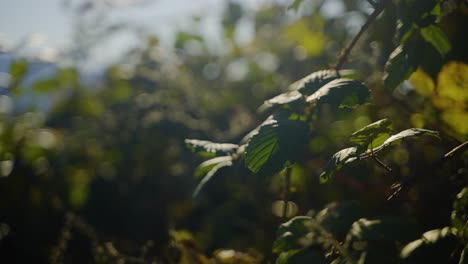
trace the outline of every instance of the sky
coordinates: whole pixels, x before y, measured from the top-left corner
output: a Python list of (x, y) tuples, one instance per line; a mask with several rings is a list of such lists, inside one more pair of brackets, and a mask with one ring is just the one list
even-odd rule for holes
[[(0, 1), (0, 45), (7, 49), (12, 49), (23, 43), (27, 43), (27, 52), (43, 54), (44, 59), (53, 59), (58, 52), (68, 48), (74, 43), (73, 33), (76, 23), (73, 13), (65, 7), (64, 2), (72, 3), (67, 6), (76, 6), (85, 0), (44, 0), (40, 1), (34, 0), (14, 0), (10, 1)], [(173, 33), (179, 29), (192, 30), (193, 16), (204, 17), (199, 26), (203, 28), (203, 34), (212, 35), (217, 34), (216, 22), (220, 20), (226, 1), (216, 0), (94, 0), (95, 3), (110, 3), (113, 7), (105, 16), (109, 21), (130, 22), (158, 35), (163, 45), (172, 41)], [(110, 38), (104, 46), (97, 50), (95, 59), (97, 63), (106, 63), (116, 57), (127, 48), (136, 45), (139, 40), (129, 33), (123, 33)], [(254, 7), (266, 0), (239, 0), (248, 7)]]
[[(23, 56), (37, 56), (46, 61), (53, 61), (61, 54), (66, 54), (77, 41), (74, 37), (77, 21), (76, 13), (72, 12), (70, 7), (75, 7), (87, 1), (91, 1), (95, 6), (104, 5), (113, 7), (104, 9), (106, 21), (123, 23), (127, 25), (136, 25), (144, 29), (148, 33), (158, 36), (161, 46), (171, 47), (176, 32), (180, 30), (191, 32), (199, 32), (205, 39), (209, 39), (213, 49), (222, 49), (221, 28), (220, 21), (227, 1), (219, 0), (40, 0), (2, 0), (0, 4), (0, 50), (21, 50)], [(90, 64), (85, 67), (90, 69), (101, 68), (113, 63), (124, 53), (129, 49), (143, 44), (140, 38), (136, 35), (135, 30), (129, 30), (107, 37), (92, 49)], [(287, 6), (291, 4), (294, 0), (235, 0), (248, 9), (253, 9), (265, 3), (274, 2)], [(335, 15), (341, 12), (340, 7), (341, 0), (327, 0), (322, 11), (325, 15)], [(247, 26), (243, 37), (248, 40), (250, 34), (254, 34)], [(193, 17), (202, 17), (201, 22), (193, 23)], [(316, 0), (306, 0), (311, 2)]]

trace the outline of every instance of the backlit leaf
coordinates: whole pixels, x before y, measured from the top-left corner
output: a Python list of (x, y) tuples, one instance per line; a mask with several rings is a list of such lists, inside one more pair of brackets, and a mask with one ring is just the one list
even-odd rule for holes
[[(382, 119), (380, 120), (368, 125), (361, 129), (353, 133), (350, 137), (350, 141), (354, 143), (359, 146), (366, 147), (366, 148), (377, 138), (382, 136), (386, 137), (384, 140), (388, 137), (392, 130), (392, 122), (388, 119)], [(373, 147), (377, 147), (377, 144), (372, 144)]]
[(272, 115), (251, 135), (245, 150), (245, 165), (253, 172), (262, 175), (271, 175), (280, 171), (295, 162), (301, 155), (307, 143), (309, 128), (308, 124), (296, 115), (285, 112), (280, 112)]
[(432, 44), (435, 49), (439, 52), (441, 56), (445, 56), (451, 49), (451, 45), (449, 40), (445, 33), (438, 26), (434, 25), (429, 25), (429, 26), (421, 28), (421, 34), (424, 39), (428, 42)]

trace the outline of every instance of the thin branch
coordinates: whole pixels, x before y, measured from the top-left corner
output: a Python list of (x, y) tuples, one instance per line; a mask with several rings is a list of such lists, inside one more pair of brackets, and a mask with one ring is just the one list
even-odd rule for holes
[(452, 156), (457, 152), (464, 149), (464, 148), (468, 146), (468, 141), (465, 142), (459, 145), (444, 155), (444, 158), (447, 158)]
[(387, 165), (377, 158), (378, 157), (374, 155), (374, 150), (371, 142), (371, 147), (370, 156), (378, 165), (386, 170), (391, 174), (392, 174), (392, 169)]
[(284, 205), (283, 206), (283, 211), (282, 215), (283, 219), (286, 219), (287, 217), (288, 208), (288, 204), (290, 185), (290, 181), (292, 168), (291, 167), (287, 167), (289, 168), (286, 168), (285, 177), (285, 186), (283, 200)]
[(351, 51), (361, 36), (369, 27), (375, 20), (385, 8), (387, 3), (390, 1), (386, 0), (381, 0), (379, 4), (375, 6), (375, 9), (367, 19), (365, 23), (361, 28), (354, 38), (351, 41), (342, 53), (338, 59), (337, 63), (334, 68), (337, 72), (338, 72), (346, 61)]
[(380, 160), (372, 153), (371, 158), (382, 168), (386, 170), (391, 174), (392, 173), (392, 169), (387, 165)]

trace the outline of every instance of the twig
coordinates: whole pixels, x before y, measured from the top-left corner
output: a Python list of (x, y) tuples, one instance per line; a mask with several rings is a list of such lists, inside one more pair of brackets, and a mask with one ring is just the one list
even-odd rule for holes
[(361, 28), (354, 38), (351, 41), (342, 53), (338, 59), (337, 63), (334, 68), (337, 72), (338, 74), (338, 72), (346, 61), (351, 51), (361, 36), (369, 27), (385, 8), (388, 1), (389, 0), (382, 0), (379, 4), (375, 6), (375, 9), (367, 19), (365, 23)]
[(371, 149), (371, 155), (370, 155), (373, 160), (382, 168), (383, 168), (389, 172), (391, 175), (392, 173), (392, 169), (387, 165), (377, 158), (372, 151)]
[(371, 147), (370, 156), (378, 165), (386, 170), (391, 174), (392, 174), (392, 169), (387, 165), (378, 159), (377, 156), (374, 155), (374, 150), (371, 142)]
[(447, 158), (452, 156), (457, 152), (464, 149), (464, 148), (468, 146), (468, 141), (465, 142), (459, 145), (444, 155), (444, 158)]
[(287, 218), (288, 204), (288, 199), (290, 187), (290, 181), (292, 168), (291, 167), (287, 167), (289, 168), (286, 168), (285, 177), (285, 185), (283, 201), (284, 205), (283, 204), (283, 209), (282, 218), (285, 219)]

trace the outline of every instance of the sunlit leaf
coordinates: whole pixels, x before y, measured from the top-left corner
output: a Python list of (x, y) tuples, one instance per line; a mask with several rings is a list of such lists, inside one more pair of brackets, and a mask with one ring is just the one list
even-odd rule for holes
[(436, 131), (429, 130), (420, 128), (412, 128), (400, 132), (396, 134), (391, 136), (379, 147), (373, 150), (375, 151), (379, 151), (389, 146), (394, 144), (398, 144), (401, 140), (409, 138), (413, 138), (423, 136), (431, 136), (439, 138), (439, 133)]
[(435, 85), (434, 82), (431, 77), (420, 68), (419, 68), (410, 76), (409, 80), (413, 86), (417, 93), (421, 94), (423, 96), (429, 96), (433, 94), (435, 89)]
[(213, 176), (215, 176), (217, 172), (221, 169), (225, 167), (229, 167), (233, 165), (233, 163), (231, 160), (228, 160), (220, 162), (213, 167), (211, 169), (206, 175), (200, 182), (197, 186), (193, 193), (193, 197), (196, 197), (207, 183), (211, 180)]
[(248, 142), (245, 151), (245, 164), (250, 170), (261, 175), (271, 175), (280, 171), (286, 167), (292, 164), (301, 156), (308, 139), (309, 126), (297, 116), (291, 115), (287, 112), (280, 112), (272, 115), (261, 125), (251, 137)]
[(451, 49), (451, 45), (449, 40), (445, 33), (438, 26), (434, 25), (429, 25), (429, 26), (421, 28), (421, 34), (426, 41), (432, 44), (435, 49), (439, 52), (441, 56), (445, 56)]
[(195, 176), (198, 177), (206, 174), (214, 168), (217, 164), (228, 161), (232, 161), (232, 156), (222, 156), (220, 157), (216, 157), (205, 161), (198, 166), (195, 172)]
[(306, 98), (307, 102), (319, 106), (323, 104), (328, 104), (333, 107), (353, 106), (357, 104), (363, 103), (369, 95), (369, 90), (363, 83), (356, 80), (340, 78), (341, 79), (335, 79), (323, 86), (311, 95)]
[(276, 110), (281, 107), (285, 108), (296, 109), (300, 109), (300, 108), (305, 106), (305, 99), (301, 93), (296, 91), (292, 91), (290, 92), (284, 93), (277, 96), (271, 99), (265, 101), (263, 105), (259, 107), (258, 111), (261, 112)]
[(311, 95), (324, 85), (331, 81), (340, 77), (345, 78), (352, 78), (356, 76), (356, 72), (352, 70), (339, 70), (339, 77), (336, 70), (321, 70), (312, 73), (305, 77), (295, 82), (288, 87), (288, 89), (293, 91), (295, 90), (299, 91), (302, 95)]
[(192, 151), (198, 153), (202, 155), (229, 155), (235, 153), (239, 146), (235, 144), (225, 143), (217, 143), (209, 141), (192, 139), (186, 139), (185, 142), (188, 148)]
[(422, 263), (429, 259), (434, 263), (449, 263), (453, 250), (457, 243), (457, 239), (453, 233), (453, 229), (449, 227), (445, 227), (445, 228), (428, 231), (423, 234), (421, 238), (407, 244), (401, 251), (400, 257), (409, 263)]
[(455, 101), (468, 102), (468, 64), (461, 62), (451, 61), (444, 65), (438, 75), (437, 82), (437, 91), (439, 96), (449, 98)]
[(350, 147), (352, 148), (347, 148), (340, 151), (334, 154), (330, 160), (327, 163), (322, 173), (319, 178), (320, 179), (320, 183), (324, 183), (326, 182), (333, 177), (336, 172), (341, 169), (341, 167), (347, 163), (354, 161), (357, 159), (357, 148), (355, 147)]
[[(283, 39), (292, 41), (294, 45), (295, 44), (301, 47), (308, 56), (313, 57), (318, 56), (322, 54), (325, 48), (326, 42), (326, 36), (322, 30), (316, 28), (318, 28), (320, 24), (318, 22), (313, 29), (310, 25), (309, 17), (305, 17), (294, 22), (288, 25), (285, 29)], [(321, 19), (319, 16), (317, 19)]]

